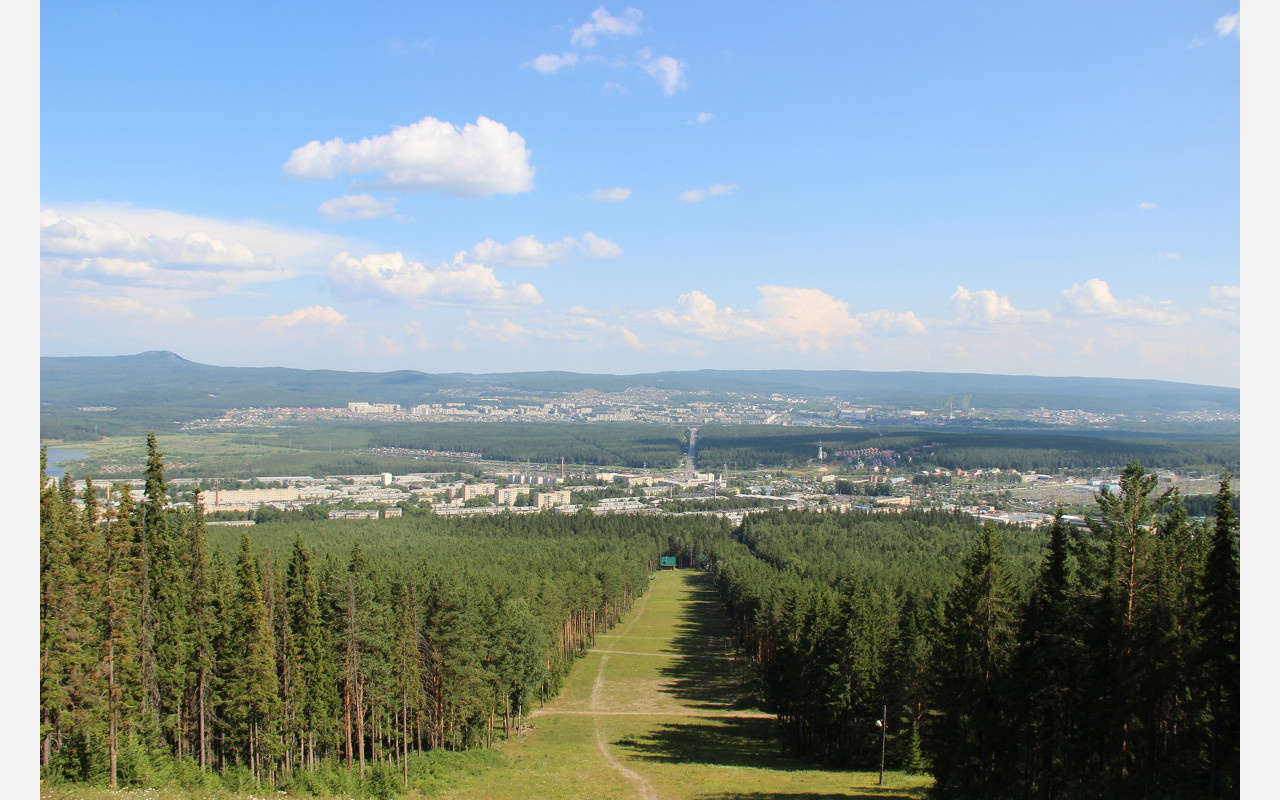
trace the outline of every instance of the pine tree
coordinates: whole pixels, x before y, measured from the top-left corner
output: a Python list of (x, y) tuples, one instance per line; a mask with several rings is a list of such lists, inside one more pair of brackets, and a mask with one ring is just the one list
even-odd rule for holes
[(1209, 718), (1208, 795), (1212, 797), (1239, 795), (1240, 703), (1240, 605), (1239, 520), (1234, 508), (1229, 474), (1222, 479), (1214, 506), (1215, 516), (1212, 539), (1199, 592), (1199, 618), (1201, 681)]
[(1005, 762), (1009, 749), (1008, 703), (1003, 693), (1016, 643), (1018, 599), (1006, 566), (999, 535), (991, 525), (982, 529), (977, 546), (963, 562), (961, 580), (946, 598), (943, 636), (935, 653), (935, 687), (933, 707), (939, 712), (925, 741), (933, 762), (938, 792), (943, 797), (995, 798), (1003, 796), (1007, 766)]
[(421, 659), (421, 635), (417, 599), (408, 585), (402, 585), (396, 611), (396, 625), (394, 651), (394, 666), (396, 686), (400, 706), (399, 713), (401, 739), (399, 751), (404, 785), (408, 787), (408, 761), (411, 711), (415, 716), (421, 705), (421, 690), (423, 677)]
[(1097, 497), (1101, 520), (1088, 520), (1095, 536), (1102, 544), (1097, 572), (1087, 590), (1098, 598), (1093, 639), (1089, 646), (1095, 658), (1093, 687), (1101, 701), (1092, 724), (1102, 734), (1100, 774), (1105, 790), (1121, 797), (1154, 780), (1157, 735), (1145, 707), (1154, 669), (1150, 647), (1156, 621), (1155, 578), (1157, 557), (1156, 514), (1168, 499), (1168, 494), (1156, 496), (1157, 476), (1149, 473), (1136, 461), (1127, 466), (1120, 479), (1121, 493), (1117, 496), (1104, 488)]
[(333, 719), (339, 709), (332, 664), (332, 650), (321, 613), (319, 589), (309, 553), (298, 536), (288, 568), (286, 579), (286, 601), (296, 668), (297, 703), (301, 717), (301, 732), (304, 761), (311, 770), (317, 764), (317, 747), (332, 744)]
[(215, 584), (210, 561), (201, 491), (197, 488), (194, 493), (191, 512), (184, 518), (188, 553), (188, 568), (186, 584), (189, 588), (189, 641), (187, 673), (190, 678), (185, 705), (185, 718), (191, 721), (194, 749), (202, 771), (209, 766), (212, 710), (214, 703), (217, 655), (213, 646), (223, 622), (216, 616), (216, 606), (219, 589)]
[(232, 665), (227, 697), (230, 708), (228, 715), (234, 723), (238, 748), (256, 780), (263, 780), (268, 774), (279, 749), (276, 741), (279, 725), (279, 698), (273, 630), (263, 597), (260, 574), (247, 535), (242, 534), (240, 556), (237, 566), (237, 584), (229, 658)]
[(66, 601), (71, 593), (74, 580), (69, 549), (68, 530), (74, 522), (75, 507), (69, 505), (57, 482), (46, 475), (46, 451), (42, 447), (40, 462), (41, 493), (40, 498), (40, 653), (41, 767), (50, 768), (56, 746), (60, 742), (64, 726), (63, 717), (71, 702), (67, 678), (70, 658), (69, 653), (74, 637)]
[(141, 596), (141, 540), (129, 485), (123, 484), (113, 510), (109, 487), (106, 504), (108, 519), (104, 527), (104, 541), (106, 557), (102, 604), (103, 658), (107, 676), (107, 694), (109, 785), (114, 790), (118, 785), (118, 760), (122, 728), (134, 728), (143, 705), (141, 679), (138, 662), (139, 644), (139, 619)]
[(1072, 533), (1058, 510), (1049, 531), (1049, 548), (1029, 598), (1020, 631), (1020, 643), (1014, 662), (1014, 676), (1010, 687), (1017, 697), (1013, 705), (1020, 755), (1016, 778), (1027, 795), (1048, 799), (1062, 796), (1067, 788), (1081, 779), (1079, 764), (1082, 731), (1076, 714), (1084, 701), (1080, 691), (1085, 656), (1081, 639), (1080, 594), (1070, 557)]
[(186, 755), (189, 745), (185, 733), (184, 704), (190, 682), (191, 645), (189, 613), (189, 587), (186, 548), (169, 524), (169, 505), (163, 455), (159, 450), (154, 432), (147, 435), (147, 456), (141, 526), (145, 544), (147, 599), (143, 616), (143, 673), (150, 697), (151, 711), (168, 747), (178, 756)]

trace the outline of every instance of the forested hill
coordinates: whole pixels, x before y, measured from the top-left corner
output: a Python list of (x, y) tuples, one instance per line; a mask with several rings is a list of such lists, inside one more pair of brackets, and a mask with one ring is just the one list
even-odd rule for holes
[(610, 392), (636, 387), (652, 387), (681, 392), (780, 394), (797, 397), (835, 396), (853, 403), (941, 406), (954, 396), (973, 406), (989, 408), (1076, 408), (1088, 411), (1133, 413), (1206, 409), (1224, 411), (1239, 411), (1239, 389), (1150, 380), (996, 375), (961, 373), (775, 370), (707, 370), (620, 375), (543, 372), (484, 374), (435, 374), (406, 370), (382, 373), (280, 368), (219, 367), (197, 363), (165, 350), (126, 356), (41, 358), (41, 401), (46, 410), (68, 410), (88, 405), (212, 412), (230, 408), (284, 406), (340, 406), (354, 400), (412, 405), (448, 397), (459, 391), (490, 396), (532, 397), (587, 390)]

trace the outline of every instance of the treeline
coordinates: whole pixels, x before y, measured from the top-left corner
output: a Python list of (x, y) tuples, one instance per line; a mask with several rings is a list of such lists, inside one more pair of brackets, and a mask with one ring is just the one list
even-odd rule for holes
[(675, 552), (685, 564), (699, 562), (729, 533), (723, 521), (702, 518), (654, 523), (636, 518), (546, 514), (457, 520), (430, 517), (370, 522), (295, 522), (255, 526), (253, 534), (206, 527), (200, 506), (176, 511), (167, 504), (163, 457), (150, 436), (144, 496), (135, 499), (126, 487), (103, 491), (89, 482), (77, 498), (69, 480), (47, 480), (41, 463), (41, 696), (40, 757), (44, 779), (109, 785), (268, 788), (297, 792), (389, 795), (430, 781), (429, 769), (413, 770), (426, 754), (482, 747), (513, 733), (533, 706), (557, 692), (571, 663), (644, 592), (659, 556)]
[(1176, 492), (1156, 496), (1157, 479), (1135, 463), (1124, 472), (1120, 494), (1102, 493), (1099, 517), (1082, 530), (1055, 520), (1038, 568), (1026, 579), (1029, 534), (988, 527), (969, 530), (967, 554), (941, 592), (926, 564), (941, 550), (954, 558), (954, 522), (920, 519), (938, 525), (938, 542), (891, 526), (748, 519), (738, 541), (717, 550), (713, 571), (744, 651), (754, 666), (765, 702), (779, 714), (782, 741), (791, 752), (825, 763), (872, 768), (880, 756), (880, 720), (885, 721), (889, 765), (933, 772), (939, 798), (1216, 797), (1239, 796), (1239, 583), (1238, 520), (1228, 482), (1223, 481), (1211, 524), (1192, 523)]
[[(924, 433), (876, 429), (827, 427), (821, 428), (751, 425), (700, 425), (697, 458), (700, 469), (718, 471), (726, 463), (733, 469), (753, 469), (759, 466), (797, 466), (813, 462), (821, 445), (827, 452), (874, 447), (913, 455), (909, 469), (937, 466), (949, 469), (997, 466), (1022, 471), (1077, 470), (1119, 466), (1137, 461), (1164, 469), (1195, 468), (1238, 472), (1239, 446), (1238, 436), (1124, 437), (1113, 433), (963, 432), (937, 430)], [(409, 425), (386, 423), (343, 423), (368, 426), (369, 445), (481, 451), (487, 459), (544, 463), (597, 464), (668, 469), (679, 465), (687, 448), (687, 435), (683, 427), (624, 423), (462, 423)]]

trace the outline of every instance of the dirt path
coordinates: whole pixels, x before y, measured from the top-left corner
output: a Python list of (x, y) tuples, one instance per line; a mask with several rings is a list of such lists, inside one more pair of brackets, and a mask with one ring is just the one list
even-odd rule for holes
[(501, 745), (503, 765), (452, 779), (432, 796), (447, 800), (631, 800), (720, 800), (920, 798), (929, 779), (889, 773), (885, 786), (875, 786), (877, 774), (821, 770), (779, 754), (773, 716), (751, 706), (743, 697), (743, 665), (735, 659), (726, 624), (707, 575), (694, 571), (656, 573), (641, 601), (576, 664), (558, 698), (531, 715), (532, 733)]
[[(604, 734), (599, 717), (601, 713), (610, 713), (603, 704), (606, 671), (613, 651), (603, 651), (593, 686), (591, 697), (591, 711), (594, 721), (594, 736), (597, 749), (611, 767), (632, 783), (643, 800), (658, 800), (659, 796), (649, 780), (635, 771), (623, 765), (611, 751)], [(653, 592), (645, 594), (635, 612), (617, 636), (623, 639), (637, 620), (643, 617), (645, 608)]]

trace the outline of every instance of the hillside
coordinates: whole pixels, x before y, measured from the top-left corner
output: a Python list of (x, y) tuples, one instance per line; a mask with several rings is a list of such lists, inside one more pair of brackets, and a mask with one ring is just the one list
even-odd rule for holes
[(943, 406), (953, 397), (984, 408), (1076, 408), (1088, 411), (1137, 413), (1196, 410), (1239, 411), (1239, 389), (1149, 380), (1045, 377), (959, 373), (773, 370), (706, 370), (625, 375), (542, 372), (483, 374), (435, 374), (405, 370), (383, 373), (278, 368), (222, 367), (195, 363), (168, 351), (152, 351), (126, 357), (41, 357), (41, 402), (46, 411), (69, 411), (88, 406), (164, 410), (174, 419), (205, 415), (231, 408), (279, 406), (341, 406), (352, 400), (410, 405), (458, 396), (547, 397), (574, 391), (614, 392), (637, 387), (653, 387), (672, 391), (829, 397), (852, 403)]

